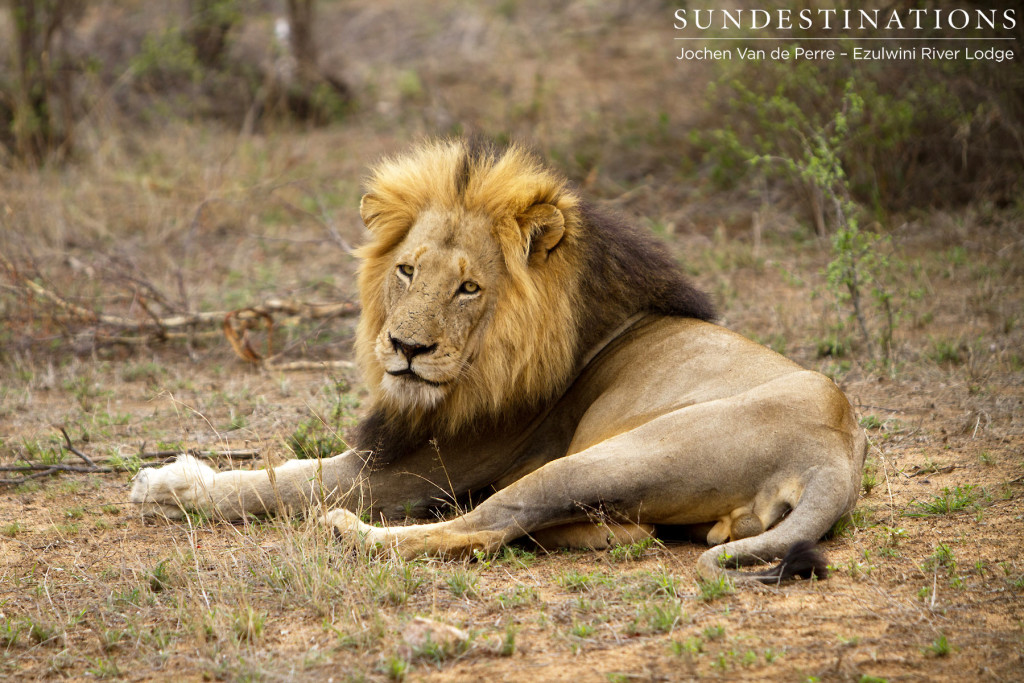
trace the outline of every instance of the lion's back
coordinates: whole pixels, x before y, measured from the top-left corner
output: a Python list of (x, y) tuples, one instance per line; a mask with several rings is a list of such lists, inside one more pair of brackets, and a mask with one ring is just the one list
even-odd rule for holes
[(652, 316), (636, 325), (598, 356), (578, 378), (563, 402), (564, 409), (578, 411), (581, 415), (570, 452), (575, 452), (646, 423), (659, 416), (687, 407), (736, 397), (783, 376), (804, 371), (799, 365), (767, 348), (718, 325), (688, 318)]

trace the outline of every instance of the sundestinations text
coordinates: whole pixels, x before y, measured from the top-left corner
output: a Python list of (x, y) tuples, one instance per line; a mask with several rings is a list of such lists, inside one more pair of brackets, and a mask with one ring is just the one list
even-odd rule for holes
[(975, 9), (971, 11), (964, 9), (926, 9), (860, 10), (819, 8), (794, 10), (788, 9), (731, 9), (676, 9), (674, 15), (674, 28), (681, 31), (692, 25), (701, 30), (718, 29), (760, 30), (770, 28), (778, 30), (808, 29), (875, 30), (972, 30), (1009, 30), (1017, 27), (1016, 9)]

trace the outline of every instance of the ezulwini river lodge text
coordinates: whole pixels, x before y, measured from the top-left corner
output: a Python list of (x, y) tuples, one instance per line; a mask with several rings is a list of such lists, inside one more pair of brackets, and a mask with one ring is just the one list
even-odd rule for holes
[(1014, 51), (997, 48), (958, 48), (927, 46), (901, 47), (878, 47), (868, 48), (856, 46), (851, 49), (811, 49), (797, 46), (767, 49), (743, 47), (718, 49), (705, 47), (697, 48), (682, 48), (676, 59), (690, 61), (719, 61), (737, 58), (744, 61), (773, 60), (833, 60), (839, 57), (850, 58), (860, 61), (893, 61), (908, 60), (951, 61), (955, 60), (1000, 62), (1014, 60)]

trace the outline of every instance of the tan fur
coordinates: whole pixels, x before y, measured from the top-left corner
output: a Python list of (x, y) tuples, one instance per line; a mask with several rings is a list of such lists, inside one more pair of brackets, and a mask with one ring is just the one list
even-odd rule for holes
[(605, 523), (580, 522), (542, 529), (530, 534), (530, 538), (539, 546), (547, 551), (565, 547), (599, 550), (610, 548), (619, 545), (629, 545), (653, 537), (655, 532), (654, 526), (628, 523), (609, 522)]
[[(226, 518), (323, 502), (338, 508), (325, 516), (337, 533), (400, 549), (402, 554), (488, 552), (519, 536), (592, 547), (643, 537), (657, 524), (702, 527), (712, 548), (700, 557), (701, 573), (718, 574), (721, 556), (746, 564), (778, 558), (797, 541), (817, 540), (856, 500), (867, 443), (846, 398), (831, 381), (719, 326), (685, 316), (702, 314), (700, 293), (691, 292), (647, 236), (597, 221), (563, 180), (522, 149), (475, 152), (462, 140), (432, 142), (378, 165), (369, 178), (360, 211), (370, 233), (358, 278), (364, 313), (357, 331), (357, 357), (373, 396), (370, 414), (359, 429), (364, 448), (319, 461), (293, 461), (272, 471), (215, 472), (191, 457), (138, 475), (131, 496), (146, 514), (179, 515), (181, 508), (198, 508)], [(446, 522), (405, 526), (368, 527), (350, 511), (369, 510), (375, 519), (399, 518), (411, 510), (417, 514), (471, 492), (492, 494), (470, 512)]]

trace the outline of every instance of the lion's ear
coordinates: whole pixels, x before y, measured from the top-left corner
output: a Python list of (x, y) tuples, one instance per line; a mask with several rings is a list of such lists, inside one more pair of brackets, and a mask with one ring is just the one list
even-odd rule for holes
[(360, 203), (360, 213), (363, 223), (367, 228), (372, 229), (372, 225), (374, 221), (380, 214), (383, 208), (383, 202), (374, 194), (369, 193), (362, 196)]
[(563, 238), (565, 229), (565, 220), (561, 211), (554, 205), (543, 203), (533, 205), (517, 217), (517, 221), (525, 237), (529, 242), (529, 255), (531, 264), (542, 263)]

